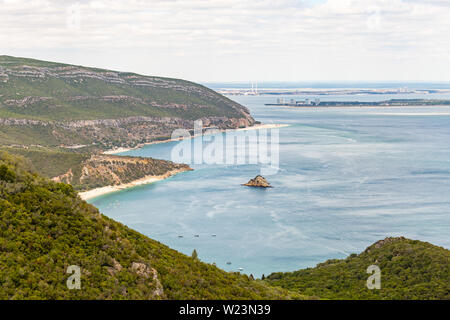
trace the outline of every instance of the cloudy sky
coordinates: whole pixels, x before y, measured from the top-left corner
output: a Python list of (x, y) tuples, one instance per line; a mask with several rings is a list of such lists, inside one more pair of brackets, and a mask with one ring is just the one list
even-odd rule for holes
[(156, 75), (175, 77), (203, 82), (208, 81), (386, 81), (450, 81), (450, 0), (204, 0), (78, 0), (0, 0), (0, 54), (28, 57)]

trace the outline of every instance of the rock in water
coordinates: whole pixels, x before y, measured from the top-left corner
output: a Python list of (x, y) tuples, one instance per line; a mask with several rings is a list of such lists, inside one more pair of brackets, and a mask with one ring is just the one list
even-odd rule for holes
[(243, 185), (245, 186), (256, 187), (268, 188), (270, 188), (272, 187), (265, 178), (259, 175), (252, 179), (247, 183)]

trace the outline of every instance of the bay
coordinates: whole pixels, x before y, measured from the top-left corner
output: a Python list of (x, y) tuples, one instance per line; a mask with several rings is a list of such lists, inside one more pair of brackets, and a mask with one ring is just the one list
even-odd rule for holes
[[(259, 165), (192, 165), (194, 171), (180, 174), (163, 181), (102, 196), (90, 201), (105, 214), (144, 234), (188, 255), (196, 249), (201, 260), (234, 272), (243, 267), (242, 272), (258, 277), (278, 271), (290, 271), (313, 266), (328, 259), (343, 258), (352, 253), (358, 253), (374, 242), (389, 236), (403, 236), (450, 248), (450, 107), (360, 108), (286, 108), (263, 105), (274, 102), (279, 96), (229, 96), (250, 109), (254, 118), (265, 123), (278, 123), (291, 125), (279, 129), (280, 143), (280, 169), (277, 174), (266, 177), (275, 188), (264, 190), (248, 188), (240, 186), (259, 173)], [(150, 145), (123, 154), (171, 160), (171, 151), (178, 142)], [(389, 95), (363, 96), (345, 96), (349, 100), (365, 101), (391, 99)], [(305, 98), (286, 95), (285, 99)], [(330, 101), (344, 98), (329, 96)], [(423, 98), (420, 94), (406, 98)], [(450, 98), (441, 94), (437, 98)], [(235, 132), (242, 136), (246, 132)]]

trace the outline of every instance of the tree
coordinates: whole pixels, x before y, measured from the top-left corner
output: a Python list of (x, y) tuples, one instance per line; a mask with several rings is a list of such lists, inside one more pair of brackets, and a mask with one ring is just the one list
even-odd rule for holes
[(1, 166), (0, 164), (0, 180), (3, 180), (7, 182), (14, 182), (14, 181), (16, 177), (15, 172), (11, 170), (10, 169), (6, 164), (2, 164)]
[(198, 260), (198, 255), (196, 250), (194, 249), (191, 256), (194, 260)]

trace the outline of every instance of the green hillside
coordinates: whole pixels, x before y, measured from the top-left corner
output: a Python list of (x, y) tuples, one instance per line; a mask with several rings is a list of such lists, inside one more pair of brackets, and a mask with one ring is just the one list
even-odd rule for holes
[(149, 142), (169, 138), (174, 130), (182, 128), (192, 130), (195, 120), (201, 119), (205, 127), (216, 127), (222, 129), (230, 129), (251, 126), (255, 123), (247, 108), (201, 85), (183, 80), (140, 75), (127, 72), (121, 72), (5, 56), (0, 56), (0, 145), (9, 146), (40, 146), (51, 147), (94, 146), (98, 151), (118, 147), (133, 147)]
[[(81, 200), (70, 185), (52, 182), (30, 171), (27, 161), (0, 151), (0, 299), (272, 299), (301, 298), (300, 295), (290, 293), (285, 289), (274, 288), (259, 280), (253, 280), (244, 275), (222, 271), (213, 265), (204, 263), (175, 251), (160, 243), (150, 239), (100, 214), (96, 208)], [(71, 264), (81, 266), (81, 290), (69, 290), (66, 285), (66, 281), (69, 276), (66, 271)]]
[[(273, 273), (266, 279), (267, 283), (312, 296), (317, 296), (328, 299), (450, 299), (450, 251), (444, 248), (435, 246), (429, 243), (401, 238), (387, 238), (372, 245), (359, 255), (354, 254), (343, 260), (330, 260), (315, 267), (288, 273)], [(366, 272), (369, 265), (377, 265), (381, 271), (381, 289), (367, 290), (366, 281), (369, 276)]]
[(33, 170), (48, 178), (56, 177), (64, 174), (71, 169), (74, 171), (81, 170), (83, 162), (89, 159), (90, 155), (86, 153), (80, 153), (75, 151), (63, 150), (56, 148), (28, 147), (29, 148), (9, 147), (4, 147), (0, 146), (0, 151), (4, 151), (14, 155), (22, 156), (29, 160), (30, 165)]
[[(450, 251), (424, 242), (400, 238), (389, 238), (377, 242), (358, 255), (354, 254), (343, 260), (330, 260), (308, 269), (287, 273), (272, 273), (265, 281), (251, 279), (245, 275), (227, 272), (182, 254), (127, 227), (104, 216), (94, 207), (81, 200), (70, 185), (53, 182), (31, 171), (26, 160), (0, 151), (0, 299), (284, 299), (312, 297), (327, 299), (450, 299)], [(381, 290), (367, 290), (367, 267), (373, 263), (381, 268)], [(66, 271), (69, 265), (81, 266), (81, 290), (69, 290), (66, 285), (67, 277)]]
[[(147, 176), (160, 176), (175, 171), (180, 172), (193, 170), (188, 166), (183, 164), (177, 164), (170, 161), (149, 158), (94, 154), (72, 150), (57, 148), (33, 147), (4, 147), (0, 146), (0, 151), (4, 151), (10, 154), (21, 156), (29, 160), (29, 164), (30, 168), (45, 177), (50, 178), (58, 182), (64, 182), (72, 185), (76, 191), (85, 191), (99, 187), (125, 184)], [(84, 147), (83, 151), (88, 151)]]
[(132, 73), (112, 71), (8, 56), (0, 56), (0, 118), (12, 118), (60, 121), (65, 120), (111, 119), (135, 116), (168, 117), (177, 117), (185, 119), (197, 119), (203, 117), (221, 116), (233, 118), (249, 117), (247, 109), (227, 98), (201, 85), (182, 80), (158, 77), (144, 76)]

